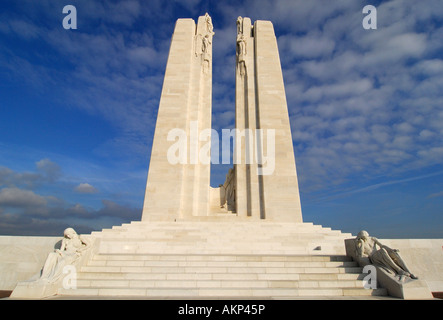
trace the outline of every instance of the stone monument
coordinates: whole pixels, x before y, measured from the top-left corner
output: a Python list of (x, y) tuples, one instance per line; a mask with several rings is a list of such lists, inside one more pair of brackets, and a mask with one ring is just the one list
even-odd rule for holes
[[(43, 269), (35, 270), (37, 276), (32, 281), (18, 282), (11, 297), (20, 298), (41, 298), (53, 294), (73, 296), (210, 297), (265, 297), (387, 295), (384, 288), (364, 289), (362, 283), (362, 268), (346, 254), (344, 241), (353, 235), (309, 223), (303, 222), (288, 111), (277, 43), (272, 23), (268, 21), (256, 21), (252, 24), (249, 18), (237, 17), (236, 53), (235, 79), (236, 123), (233, 167), (226, 173), (226, 181), (217, 188), (210, 188), (210, 163), (207, 156), (211, 151), (212, 48), (214, 30), (211, 17), (207, 14), (198, 18), (197, 24), (191, 19), (180, 19), (176, 22), (167, 63), (154, 136), (141, 221), (136, 221), (78, 237), (70, 229), (65, 235), (61, 249), (50, 253)], [(67, 277), (60, 276), (60, 269), (74, 270), (75, 285), (65, 286)], [(438, 285), (438, 277), (432, 281)]]
[[(253, 26), (250, 19), (239, 17), (237, 21), (236, 98), (236, 143), (234, 159), (234, 183), (230, 191), (235, 190), (234, 212), (238, 216), (284, 222), (302, 222), (302, 217), (297, 177), (287, 104), (277, 43), (272, 24), (268, 21), (256, 21)], [(178, 19), (172, 39), (161, 97), (153, 144), (144, 203), (142, 220), (161, 221), (186, 220), (198, 216), (211, 216), (211, 195), (221, 194), (210, 190), (210, 164), (199, 161), (199, 152), (204, 147), (210, 149), (210, 135), (205, 142), (198, 139), (186, 140), (186, 158), (178, 163), (170, 163), (167, 158), (170, 146), (170, 133), (177, 129), (187, 137), (198, 137), (198, 132), (211, 128), (212, 48), (213, 28), (211, 18), (207, 14), (198, 19), (197, 27), (192, 19)], [(264, 163), (263, 153), (267, 155), (268, 163)]]

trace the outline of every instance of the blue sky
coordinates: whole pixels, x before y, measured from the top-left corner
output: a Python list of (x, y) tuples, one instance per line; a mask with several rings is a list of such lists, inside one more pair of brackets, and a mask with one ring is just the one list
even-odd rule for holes
[[(363, 228), (379, 238), (443, 238), (443, 8), (439, 0), (410, 1), (406, 0), (375, 1), (337, 0), (223, 1), (147, 1), (1, 0), (0, 10), (0, 235), (60, 235), (64, 227), (71, 226), (84, 233), (140, 219), (155, 122), (170, 41), (176, 18), (197, 18), (207, 11), (212, 17), (215, 31), (213, 53), (213, 127), (217, 130), (234, 127), (234, 76), (236, 20), (239, 15), (273, 22), (278, 42), (286, 89), (298, 174), (304, 220), (355, 234)], [(364, 30), (362, 9), (367, 3), (377, 7), (377, 30)], [(77, 30), (65, 30), (62, 25), (64, 6), (69, 4), (77, 7)], [(213, 166), (211, 183), (214, 187), (223, 182), (228, 166)]]

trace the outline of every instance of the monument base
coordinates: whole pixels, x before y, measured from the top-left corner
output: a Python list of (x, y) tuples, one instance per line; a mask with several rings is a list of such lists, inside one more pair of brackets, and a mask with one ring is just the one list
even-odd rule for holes
[[(54, 294), (77, 298), (109, 296), (113, 297), (180, 298), (204, 298), (208, 297), (235, 298), (288, 298), (320, 296), (324, 298), (355, 297), (371, 298), (376, 295), (390, 295), (399, 297), (388, 288), (364, 289), (362, 280), (367, 276), (357, 262), (346, 256), (344, 241), (354, 236), (310, 223), (287, 223), (263, 221), (227, 215), (228, 216), (194, 217), (192, 221), (134, 222), (86, 235), (94, 244), (93, 248), (77, 268), (77, 284), (68, 288), (31, 288), (29, 283), (23, 282), (16, 286), (12, 298), (27, 298), (38, 299), (49, 294)], [(422, 281), (426, 282), (432, 291), (442, 291), (440, 264), (441, 239), (411, 239), (389, 240), (383, 239), (384, 243), (400, 249), (411, 268)], [(417, 298), (416, 282), (407, 285), (404, 299)], [(2, 273), (1, 277), (13, 277), (13, 266), (8, 263), (8, 273)], [(7, 242), (22, 243), (27, 237), (12, 237)], [(12, 257), (1, 256), (0, 265), (12, 261)], [(29, 249), (42, 246), (35, 238)], [(33, 268), (32, 273), (37, 273), (43, 265)], [(9, 246), (9, 252), (14, 248)]]
[(386, 290), (382, 288), (371, 290), (364, 289), (362, 282), (362, 268), (345, 255), (344, 239), (353, 235), (309, 223), (288, 223), (254, 220), (246, 218), (214, 217), (195, 217), (190, 221), (150, 221), (134, 222), (98, 232), (93, 232), (91, 236), (95, 238), (96, 254), (81, 268), (77, 278), (77, 289), (58, 289), (58, 295), (74, 296), (162, 297), (177, 298), (190, 297), (203, 299), (209, 297), (236, 298), (249, 298), (329, 296), (373, 296), (386, 295)]

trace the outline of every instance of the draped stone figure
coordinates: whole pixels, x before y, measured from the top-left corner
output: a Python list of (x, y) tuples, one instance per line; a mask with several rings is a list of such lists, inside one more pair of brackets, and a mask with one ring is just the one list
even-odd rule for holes
[(411, 273), (402, 258), (401, 258), (397, 249), (392, 249), (387, 246), (382, 244), (376, 237), (370, 237), (367, 231), (363, 230), (358, 233), (356, 240), (356, 244), (357, 254), (361, 257), (368, 257), (374, 265), (379, 266), (396, 275), (402, 280), (406, 277), (413, 279), (417, 279), (417, 277)]
[(245, 37), (243, 31), (243, 19), (242, 17), (238, 17), (237, 22), (237, 51), (236, 49), (237, 57), (237, 62), (239, 66), (240, 70), (240, 75), (243, 76), (246, 74), (246, 65), (245, 58), (247, 53), (246, 42)]
[(203, 72), (208, 73), (210, 69), (210, 65), (212, 60), (212, 39), (215, 33), (213, 29), (212, 19), (207, 12), (204, 17), (204, 23), (203, 27), (197, 29), (197, 33), (195, 37), (195, 55), (197, 56), (202, 55), (202, 60)]
[(49, 254), (44, 265), (39, 281), (55, 282), (62, 276), (64, 266), (73, 265), (81, 256), (85, 250), (89, 249), (90, 245), (88, 241), (77, 234), (75, 230), (71, 228), (64, 229), (64, 237), (60, 249), (57, 249)]
[(237, 34), (243, 34), (243, 19), (240, 15), (237, 19)]
[(205, 18), (206, 26), (208, 34), (212, 35), (211, 36), (211, 37), (216, 33), (213, 30), (213, 28), (212, 19), (208, 13), (205, 13)]
[(235, 170), (232, 168), (230, 168), (226, 177), (225, 183), (223, 185), (225, 192), (226, 208), (231, 211), (235, 211)]

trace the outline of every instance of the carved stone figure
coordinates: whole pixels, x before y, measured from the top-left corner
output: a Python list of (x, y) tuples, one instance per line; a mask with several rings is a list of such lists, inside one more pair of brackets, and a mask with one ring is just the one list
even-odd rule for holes
[(210, 50), (209, 50), (212, 43), (208, 35), (205, 35), (205, 37), (203, 37), (202, 42), (203, 46), (202, 47), (202, 52), (209, 55), (210, 54)]
[(202, 42), (203, 65), (203, 69), (204, 73), (208, 73), (210, 69), (211, 57), (211, 49), (210, 47), (212, 44), (211, 38), (208, 34), (203, 37)]
[(240, 70), (240, 75), (243, 76), (246, 74), (246, 64), (245, 57), (247, 53), (246, 42), (245, 37), (243, 33), (243, 19), (240, 15), (237, 20), (237, 53), (236, 51), (237, 56), (237, 60), (238, 66)]
[(358, 256), (363, 257), (368, 257), (374, 265), (379, 266), (392, 273), (398, 276), (401, 281), (406, 277), (413, 279), (418, 279), (409, 270), (403, 260), (400, 256), (397, 249), (392, 249), (387, 246), (382, 244), (376, 237), (370, 237), (367, 231), (363, 230), (358, 233), (356, 240), (356, 247)]
[(228, 210), (233, 211), (235, 210), (235, 170), (232, 168), (230, 168), (226, 177), (225, 183), (223, 185), (225, 192), (226, 205)]
[(73, 228), (68, 228), (64, 230), (64, 237), (60, 248), (49, 254), (42, 270), (41, 277), (36, 281), (56, 282), (63, 273), (63, 269), (65, 266), (74, 264), (80, 257), (85, 250), (90, 248), (90, 245), (88, 241), (79, 236)]
[(205, 12), (205, 19), (208, 35), (209, 33), (212, 37), (215, 33), (213, 32), (213, 28), (212, 19), (207, 12), (206, 14)]
[(246, 51), (246, 42), (243, 34), (239, 34), (237, 38), (237, 60), (240, 70), (240, 75), (243, 76), (246, 74), (246, 64), (245, 57), (247, 52)]
[(244, 61), (244, 57), (247, 53), (246, 48), (246, 43), (245, 38), (243, 34), (242, 34), (237, 37), (237, 54), (239, 58), (239, 61)]
[(243, 19), (240, 15), (237, 19), (237, 33), (238, 35), (243, 34)]
[(204, 30), (199, 29), (200, 31), (196, 34), (195, 39), (195, 55), (197, 56), (202, 55), (202, 65), (204, 73), (209, 73), (211, 61), (212, 61), (212, 56), (211, 52), (212, 40), (214, 34), (212, 20), (207, 12), (204, 17)]

